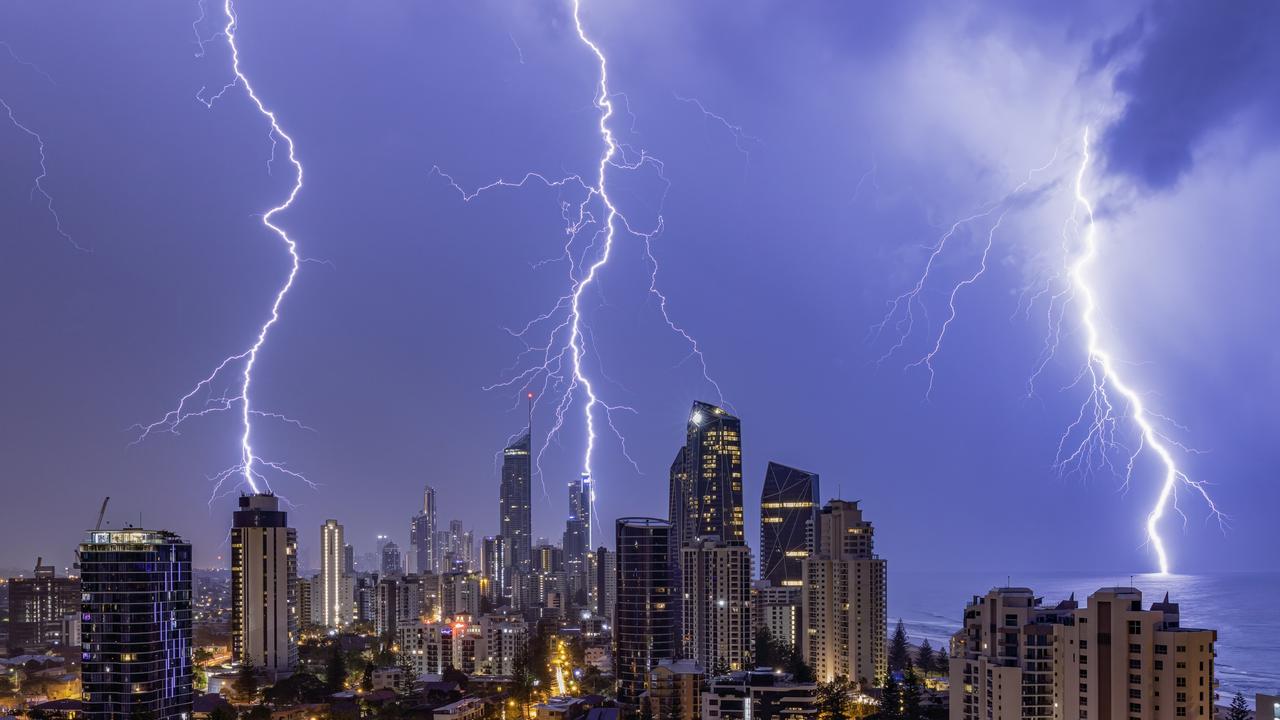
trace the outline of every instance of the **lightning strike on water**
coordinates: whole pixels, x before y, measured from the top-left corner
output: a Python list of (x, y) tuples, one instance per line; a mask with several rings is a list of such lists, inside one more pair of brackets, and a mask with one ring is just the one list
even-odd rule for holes
[(586, 445), (581, 461), (582, 472), (593, 478), (592, 466), (598, 438), (597, 423), (601, 420), (618, 439), (622, 454), (639, 473), (639, 466), (628, 453), (625, 438), (614, 423), (614, 414), (636, 410), (604, 400), (584, 367), (589, 349), (594, 349), (594, 340), (583, 314), (583, 300), (609, 262), (619, 230), (642, 241), (650, 275), (648, 292), (656, 299), (666, 326), (686, 342), (691, 350), (684, 360), (696, 359), (706, 382), (713, 387), (720, 402), (725, 403), (719, 385), (711, 378), (702, 349), (692, 335), (670, 317), (667, 298), (657, 287), (658, 264), (652, 244), (663, 228), (661, 209), (652, 229), (637, 228), (615, 204), (609, 193), (608, 178), (610, 169), (629, 171), (650, 168), (669, 190), (662, 161), (617, 139), (611, 125), (616, 112), (615, 98), (622, 98), (624, 111), (634, 119), (624, 94), (610, 91), (607, 57), (586, 32), (581, 17), (581, 0), (573, 0), (573, 20), (578, 39), (594, 55), (599, 71), (593, 102), (599, 113), (597, 126), (602, 150), (592, 176), (570, 174), (557, 178), (530, 171), (517, 180), (498, 179), (469, 192), (436, 165), (430, 172), (446, 180), (467, 203), (490, 190), (540, 185), (553, 190), (582, 192), (581, 197), (560, 203), (566, 237), (559, 257), (568, 267), (569, 288), (550, 308), (519, 328), (507, 331), (526, 346), (507, 373), (508, 378), (485, 388), (535, 392), (534, 407), (546, 397), (553, 398), (553, 423), (535, 456), (535, 471), (547, 492), (541, 468), (542, 458), (553, 440), (557, 439), (568, 414), (581, 394), (581, 410), (586, 429)]
[[(1082, 142), (1082, 159), (1074, 184), (1075, 208), (1083, 211), (1082, 252), (1068, 268), (1071, 298), (1080, 302), (1080, 322), (1086, 337), (1086, 362), (1076, 382), (1088, 381), (1090, 391), (1077, 417), (1064, 432), (1059, 444), (1058, 465), (1060, 469), (1085, 470), (1095, 459), (1110, 467), (1109, 455), (1118, 450), (1127, 454), (1122, 474), (1124, 485), (1128, 486), (1138, 458), (1145, 449), (1154, 454), (1163, 470), (1159, 495), (1145, 522), (1146, 535), (1156, 554), (1161, 574), (1171, 571), (1167, 547), (1158, 528), (1167, 508), (1172, 507), (1186, 521), (1186, 517), (1178, 506), (1177, 490), (1180, 486), (1191, 489), (1205, 501), (1212, 517), (1225, 529), (1226, 517), (1216, 506), (1202, 481), (1193, 480), (1179, 468), (1171, 447), (1188, 450), (1159, 429), (1155, 422), (1168, 419), (1149, 410), (1140, 395), (1120, 375), (1116, 361), (1102, 344), (1095, 321), (1097, 302), (1085, 271), (1098, 259), (1098, 230), (1092, 202), (1085, 193), (1085, 179), (1091, 163), (1089, 131), (1086, 127)], [(1129, 451), (1117, 439), (1118, 426), (1123, 418), (1118, 412), (1118, 404), (1127, 405), (1127, 417), (1136, 427), (1139, 442)], [(1068, 447), (1076, 430), (1083, 430), (1083, 439), (1072, 449)]]
[[(268, 120), (273, 159), (276, 146), (281, 140), (285, 144), (288, 160), (295, 170), (295, 181), (284, 201), (268, 209), (262, 216), (262, 223), (283, 242), (290, 258), (290, 267), (285, 281), (275, 295), (268, 318), (260, 327), (253, 343), (240, 353), (226, 357), (204, 378), (179, 400), (175, 408), (153, 423), (135, 426), (139, 431), (135, 444), (158, 432), (177, 433), (184, 421), (239, 407), (241, 428), (239, 462), (210, 477), (215, 497), (226, 482), (237, 477), (255, 494), (263, 487), (270, 492), (270, 484), (263, 470), (269, 469), (282, 476), (302, 481), (314, 487), (314, 483), (282, 463), (257, 456), (252, 444), (253, 417), (277, 419), (304, 429), (302, 423), (277, 413), (258, 410), (252, 406), (250, 393), (255, 365), (272, 327), (279, 321), (281, 304), (292, 287), (302, 262), (296, 243), (273, 219), (277, 214), (290, 208), (303, 186), (303, 167), (296, 157), (294, 139), (283, 130), (274, 112), (268, 109), (241, 68), (236, 35), (238, 21), (232, 0), (224, 0), (225, 27), (215, 37), (225, 37), (231, 56), (233, 78), (215, 95), (204, 99), (202, 90), (196, 97), (209, 108), (232, 88), (240, 86), (261, 115)], [(214, 387), (224, 370), (238, 366), (240, 370), (234, 394), (212, 397)], [(207, 399), (202, 403), (197, 399), (203, 395)]]

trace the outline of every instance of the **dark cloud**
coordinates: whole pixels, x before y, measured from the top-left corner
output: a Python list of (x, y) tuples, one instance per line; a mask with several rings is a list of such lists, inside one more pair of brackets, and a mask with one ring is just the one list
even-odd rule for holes
[(1258, 124), (1255, 142), (1270, 143), (1280, 139), (1280, 124), (1273, 118), (1280, 105), (1280, 3), (1275, 0), (1242, 0), (1226, 2), (1161, 3), (1153, 6), (1142, 21), (1129, 26), (1094, 49), (1094, 64), (1105, 64), (1127, 55), (1126, 48), (1136, 42), (1137, 59), (1116, 74), (1114, 89), (1127, 99), (1120, 118), (1107, 130), (1103, 140), (1110, 170), (1132, 178), (1152, 189), (1172, 187), (1192, 163), (1196, 147), (1212, 129), (1255, 112), (1264, 120)]

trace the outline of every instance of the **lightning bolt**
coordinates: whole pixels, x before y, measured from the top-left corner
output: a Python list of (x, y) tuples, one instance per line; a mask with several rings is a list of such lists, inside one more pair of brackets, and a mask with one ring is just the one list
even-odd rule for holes
[[(1145, 521), (1146, 535), (1156, 554), (1161, 573), (1170, 572), (1170, 563), (1166, 545), (1159, 531), (1161, 521), (1170, 506), (1186, 521), (1186, 517), (1178, 506), (1177, 489), (1184, 486), (1199, 495), (1209, 507), (1211, 516), (1225, 529), (1226, 517), (1216, 506), (1203, 482), (1191, 479), (1178, 465), (1171, 448), (1189, 449), (1170, 438), (1156, 425), (1157, 421), (1173, 422), (1147, 408), (1142, 398), (1119, 373), (1117, 362), (1102, 344), (1095, 320), (1097, 302), (1086, 271), (1098, 259), (1098, 231), (1093, 204), (1085, 192), (1085, 181), (1091, 161), (1089, 128), (1084, 129), (1082, 141), (1082, 160), (1075, 178), (1074, 190), (1075, 208), (1083, 211), (1084, 219), (1082, 233), (1083, 251), (1069, 267), (1070, 294), (1080, 305), (1079, 321), (1085, 332), (1086, 362), (1076, 382), (1087, 381), (1090, 389), (1077, 417), (1064, 432), (1059, 444), (1058, 467), (1081, 469), (1099, 455), (1102, 463), (1109, 464), (1108, 454), (1124, 448), (1115, 435), (1121, 419), (1117, 405), (1127, 406), (1127, 416), (1137, 429), (1138, 443), (1127, 455), (1123, 476), (1124, 486), (1128, 486), (1137, 460), (1144, 451), (1151, 451), (1163, 469), (1158, 497)], [(1070, 439), (1081, 428), (1084, 437), (1074, 449), (1069, 449)]]
[[(32, 202), (37, 194), (43, 198), (46, 209), (53, 221), (55, 232), (76, 249), (86, 253), (90, 250), (80, 245), (64, 229), (61, 218), (55, 207), (54, 199), (44, 184), (48, 174), (45, 138), (40, 133), (21, 121), (10, 104), (0, 96), (0, 105), (13, 127), (30, 137), (37, 150), (39, 171), (33, 180), (29, 195)], [(57, 84), (50, 75), (37, 65), (20, 57), (7, 41), (0, 40), (0, 44), (13, 61), (39, 75), (53, 86)]]
[[(288, 161), (295, 171), (295, 180), (286, 198), (263, 213), (262, 222), (283, 244), (290, 258), (290, 266), (285, 280), (274, 297), (268, 317), (260, 327), (253, 342), (243, 351), (225, 358), (204, 378), (179, 400), (176, 406), (157, 421), (136, 427), (138, 432), (134, 445), (156, 432), (176, 433), (185, 421), (210, 414), (238, 408), (241, 427), (239, 458), (237, 463), (210, 477), (215, 497), (226, 482), (238, 478), (254, 493), (260, 492), (260, 485), (270, 491), (270, 484), (263, 470), (270, 470), (285, 477), (300, 480), (314, 487), (312, 482), (283, 463), (264, 459), (256, 454), (252, 444), (253, 418), (259, 417), (276, 419), (305, 428), (301, 423), (278, 413), (262, 411), (253, 407), (250, 393), (256, 362), (272, 328), (279, 320), (281, 306), (294, 283), (303, 259), (299, 254), (296, 242), (274, 220), (275, 216), (291, 207), (303, 186), (303, 167), (297, 158), (294, 139), (284, 131), (275, 113), (266, 106), (241, 67), (236, 35), (238, 21), (232, 0), (224, 0), (225, 27), (215, 37), (224, 37), (230, 52), (233, 78), (211, 97), (203, 97), (203, 87), (196, 98), (210, 108), (232, 88), (241, 87), (258, 112), (268, 121), (273, 160), (278, 142), (285, 143)], [(215, 385), (225, 372), (239, 367), (239, 379), (233, 381), (234, 394), (211, 397)], [(201, 1), (201, 20), (205, 8)], [(207, 398), (202, 404), (198, 399), (203, 396)]]
[(706, 118), (714, 121), (723, 126), (733, 138), (736, 149), (744, 156), (746, 164), (750, 165), (750, 150), (749, 145), (761, 143), (760, 138), (747, 134), (742, 126), (731, 122), (725, 117), (708, 109), (698, 98), (683, 96), (677, 93), (673, 92), (674, 99), (695, 106)]
[(581, 411), (586, 430), (586, 441), (581, 463), (582, 471), (594, 479), (593, 464), (601, 422), (618, 439), (622, 454), (639, 474), (639, 466), (627, 450), (626, 440), (613, 420), (618, 412), (636, 412), (634, 408), (604, 400), (587, 370), (588, 342), (594, 350), (594, 337), (583, 314), (584, 296), (598, 284), (598, 278), (608, 264), (620, 232), (642, 241), (649, 274), (649, 294), (655, 298), (666, 326), (686, 342), (690, 352), (681, 363), (694, 359), (722, 404), (724, 400), (719, 384), (711, 378), (703, 351), (695, 338), (672, 318), (657, 279), (659, 265), (652, 245), (663, 228), (661, 209), (652, 228), (641, 227), (631, 222), (610, 197), (608, 181), (610, 170), (637, 171), (647, 167), (670, 189), (661, 160), (616, 138), (611, 123), (616, 115), (615, 98), (620, 98), (634, 123), (625, 95), (610, 90), (607, 57), (586, 31), (581, 17), (581, 0), (573, 0), (573, 21), (578, 40), (592, 53), (599, 71), (593, 102), (598, 114), (597, 130), (602, 149), (592, 174), (569, 174), (556, 178), (532, 171), (515, 180), (499, 179), (469, 191), (437, 165), (430, 169), (455, 189), (466, 203), (490, 191), (540, 185), (561, 193), (572, 192), (580, 196), (559, 202), (566, 232), (561, 254), (553, 260), (567, 264), (569, 289), (547, 310), (519, 328), (508, 328), (508, 332), (526, 346), (502, 380), (484, 389), (535, 392), (534, 407), (547, 397), (552, 404), (553, 423), (535, 456), (535, 471), (542, 481), (544, 495), (548, 494), (541, 467), (544, 454), (559, 435), (569, 413), (581, 398)]
[[(906, 369), (923, 368), (928, 372), (928, 382), (925, 394), (926, 401), (931, 395), (936, 375), (934, 360), (941, 351), (947, 332), (957, 316), (957, 298), (961, 291), (977, 282), (986, 272), (988, 259), (994, 244), (995, 234), (1009, 213), (1031, 185), (1037, 175), (1046, 171), (1056, 163), (1058, 154), (1057, 149), (1045, 165), (1031, 169), (1024, 180), (998, 200), (986, 203), (975, 212), (954, 222), (932, 246), (924, 267), (914, 285), (891, 301), (883, 318), (871, 328), (871, 339), (879, 339), (888, 327), (897, 335), (895, 342), (877, 360), (878, 367), (901, 350), (912, 335), (917, 321), (917, 307), (922, 314), (928, 312), (921, 296), (929, 283), (936, 265), (946, 251), (948, 245), (961, 230), (981, 220), (995, 216), (987, 231), (978, 266), (972, 273), (952, 285), (946, 293), (948, 301), (948, 313), (930, 348), (916, 360), (906, 365)], [(859, 180), (859, 188), (867, 176)]]

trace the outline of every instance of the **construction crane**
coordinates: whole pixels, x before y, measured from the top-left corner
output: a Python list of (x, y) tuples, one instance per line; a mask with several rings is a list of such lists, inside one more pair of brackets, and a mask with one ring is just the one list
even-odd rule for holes
[[(95, 532), (101, 529), (102, 524), (110, 497), (106, 496), (103, 501), (94, 527)], [(79, 569), (81, 556), (80, 555), (79, 548), (75, 552), (75, 562), (73, 566), (75, 569)]]
[(100, 510), (94, 529), (96, 531), (101, 529), (102, 524), (110, 497), (106, 496), (103, 501)]

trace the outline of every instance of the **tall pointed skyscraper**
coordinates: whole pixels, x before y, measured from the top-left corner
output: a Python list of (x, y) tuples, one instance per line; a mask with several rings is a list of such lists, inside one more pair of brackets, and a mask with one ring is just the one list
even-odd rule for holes
[(729, 545), (745, 544), (740, 420), (719, 407), (700, 401), (694, 403), (688, 420), (685, 450), (686, 466), (696, 511), (693, 533), (696, 538), (717, 538)]
[(519, 439), (504, 449), (500, 491), (500, 534), (509, 540), (512, 566), (520, 573), (529, 573), (531, 565), (531, 441), (529, 432), (525, 432)]
[(411, 520), (410, 543), (413, 556), (413, 566), (410, 570), (419, 574), (439, 571), (439, 550), (435, 545), (436, 522), (437, 510), (435, 489), (427, 485), (424, 490), (423, 510)]

